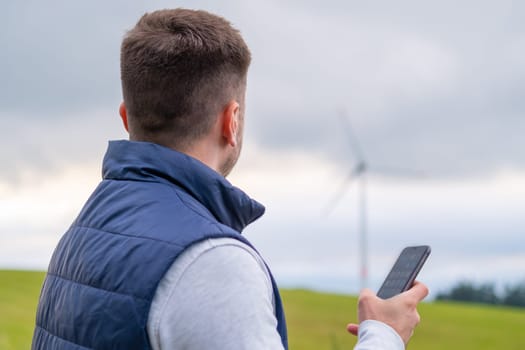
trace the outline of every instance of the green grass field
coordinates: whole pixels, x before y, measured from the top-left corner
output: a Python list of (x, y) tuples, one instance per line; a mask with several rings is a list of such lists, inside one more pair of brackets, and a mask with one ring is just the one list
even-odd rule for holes
[[(496, 307), (481, 305), (437, 302), (421, 304), (418, 309), (422, 319), (409, 345), (409, 349), (442, 350), (473, 350), (492, 349), (521, 350), (525, 349), (525, 309)], [(290, 343), (290, 348), (299, 350), (320, 349), (334, 350), (351, 349), (355, 342), (355, 338), (351, 335), (346, 333), (345, 327), (348, 322), (355, 321), (357, 298), (345, 296), (324, 294), (299, 290), (284, 290), (282, 294), (288, 320)]]
[(32, 335), (37, 304), (41, 286), (45, 275), (41, 272), (11, 271), (6, 271), (0, 270), (0, 349), (7, 350), (30, 349)]
[[(441, 303), (425, 303), (420, 306), (419, 311), (422, 317), (422, 321), (410, 343), (409, 349), (442, 350), (475, 350), (492, 349), (521, 350), (525, 349), (525, 309), (518, 309), (439, 302)], [(326, 294), (300, 290), (283, 290), (282, 294), (287, 316), (291, 349), (304, 350), (336, 350), (351, 349), (355, 342), (355, 338), (346, 332), (345, 327), (348, 322), (355, 321), (356, 309), (356, 297)], [(44, 276), (43, 272), (0, 271), (0, 350), (30, 349), (30, 345), (38, 296)]]

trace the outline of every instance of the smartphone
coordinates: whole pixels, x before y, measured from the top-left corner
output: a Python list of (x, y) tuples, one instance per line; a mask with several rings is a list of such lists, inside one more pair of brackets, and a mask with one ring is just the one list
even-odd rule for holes
[(383, 299), (387, 299), (407, 290), (412, 286), (417, 275), (425, 262), (431, 251), (430, 246), (422, 245), (424, 246), (413, 246), (404, 248), (382, 285), (377, 294), (377, 296)]

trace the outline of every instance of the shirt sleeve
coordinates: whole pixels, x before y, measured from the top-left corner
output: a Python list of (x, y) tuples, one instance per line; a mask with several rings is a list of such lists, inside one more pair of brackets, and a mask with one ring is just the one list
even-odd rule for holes
[(154, 297), (148, 320), (148, 333), (153, 350), (184, 349), (248, 349), (252, 350), (283, 349), (280, 336), (276, 329), (277, 323), (274, 310), (273, 291), (267, 270), (259, 255), (243, 243), (230, 239), (210, 239), (191, 247), (178, 258), (161, 282)]
[(392, 328), (386, 324), (375, 320), (367, 320), (360, 323), (358, 334), (358, 342), (354, 348), (354, 350), (404, 350), (405, 348), (404, 343), (398, 333)]

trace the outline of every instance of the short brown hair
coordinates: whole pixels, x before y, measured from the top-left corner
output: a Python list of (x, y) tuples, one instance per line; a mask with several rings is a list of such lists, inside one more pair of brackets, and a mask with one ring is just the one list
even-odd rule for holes
[(233, 98), (242, 98), (244, 93), (247, 73), (251, 58), (250, 51), (238, 31), (225, 19), (207, 12), (184, 9), (173, 9), (146, 13), (124, 37), (121, 48), (121, 75), (123, 96), (127, 111), (130, 134), (142, 140), (154, 142), (168, 138), (172, 146), (183, 148), (208, 131), (214, 121), (214, 116)]

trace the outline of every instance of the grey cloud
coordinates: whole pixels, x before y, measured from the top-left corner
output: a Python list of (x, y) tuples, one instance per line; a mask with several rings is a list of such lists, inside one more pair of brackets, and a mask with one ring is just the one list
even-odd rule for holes
[(2, 146), (0, 150), (0, 179), (15, 186), (22, 185), (26, 182), (37, 183), (43, 180), (48, 176), (61, 171), (68, 166), (86, 164), (99, 164), (104, 154), (108, 139), (127, 138), (124, 129), (121, 125), (116, 106), (113, 111), (109, 110), (90, 110), (83, 113), (74, 118), (62, 115), (51, 118), (30, 119), (20, 115), (13, 117), (0, 114), (1, 121), (9, 126), (9, 130), (2, 135)]
[(7, 29), (2, 35), (0, 43), (4, 49), (0, 73), (4, 79), (0, 90), (2, 112), (23, 113), (28, 116), (42, 117), (76, 110), (99, 104), (107, 104), (119, 98), (118, 79), (118, 41), (126, 27), (116, 14), (116, 8), (98, 3), (75, 3), (63, 1), (51, 1), (46, 3), (34, 2), (10, 2), (6, 10), (2, 11), (1, 19)]
[[(433, 176), (487, 175), (505, 168), (523, 169), (525, 165), (525, 103), (521, 93), (525, 87), (525, 70), (522, 64), (525, 54), (524, 27), (509, 2), (476, 2), (476, 12), (470, 15), (471, 7), (467, 4), (440, 3), (438, 8), (416, 6), (397, 9), (398, 3), (382, 4), (381, 9), (361, 8), (357, 13), (351, 8), (324, 8), (317, 12), (312, 8), (293, 19), (293, 9), (280, 13), (275, 26), (267, 26), (265, 30), (273, 39), (271, 51), (261, 50), (255, 45), (256, 56), (263, 62), (255, 62), (250, 90), (252, 97), (250, 111), (253, 115), (253, 136), (267, 148), (295, 148), (322, 154), (327, 158), (340, 162), (349, 158), (349, 149), (337, 118), (338, 108), (346, 108), (361, 143), (370, 161), (383, 165), (419, 169)], [(289, 31), (280, 31), (282, 22)]]

